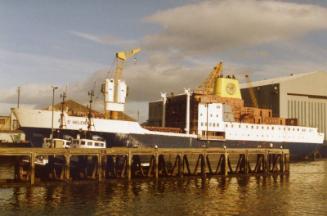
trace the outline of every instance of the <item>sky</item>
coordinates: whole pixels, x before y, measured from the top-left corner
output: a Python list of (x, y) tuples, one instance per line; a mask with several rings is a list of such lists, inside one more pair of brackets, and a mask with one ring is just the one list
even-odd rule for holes
[(160, 99), (160, 92), (169, 92), (182, 93), (184, 88), (196, 88), (206, 77), (215, 65), (220, 61), (224, 61), (224, 74), (235, 74), (241, 81), (245, 74), (249, 74), (252, 80), (258, 80), (298, 73), (317, 71), (327, 71), (327, 0), (294, 0), (290, 1), (258, 0), (161, 0), (152, 1), (144, 0), (133, 1), (122, 0), (118, 1), (108, 0), (59, 0), (55, 1), (45, 0), (0, 0), (0, 115), (8, 114), (10, 107), (16, 106), (17, 98), (17, 86), (21, 88), (21, 106), (32, 107), (45, 107), (52, 102), (52, 86), (58, 86), (55, 99), (59, 103), (61, 92), (66, 91), (69, 98), (84, 104), (88, 101), (87, 92), (92, 89), (96, 92), (96, 108), (102, 110), (102, 96), (99, 89), (104, 79), (112, 77), (114, 69), (114, 58), (116, 52), (140, 47), (142, 51), (134, 59), (130, 59), (124, 66), (123, 76), (129, 87), (126, 112), (134, 118), (140, 113), (140, 121), (146, 121), (148, 113), (147, 107), (148, 101)]

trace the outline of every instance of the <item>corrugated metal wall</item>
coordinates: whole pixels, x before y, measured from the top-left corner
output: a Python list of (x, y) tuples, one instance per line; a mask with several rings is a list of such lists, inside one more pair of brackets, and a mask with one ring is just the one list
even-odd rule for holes
[(327, 102), (326, 100), (310, 98), (308, 97), (303, 97), (289, 96), (287, 102), (287, 117), (290, 118), (297, 118), (300, 126), (301, 125), (302, 126), (317, 127), (319, 132), (323, 132), (327, 135), (327, 129), (326, 125), (327, 119), (326, 110), (327, 106)]

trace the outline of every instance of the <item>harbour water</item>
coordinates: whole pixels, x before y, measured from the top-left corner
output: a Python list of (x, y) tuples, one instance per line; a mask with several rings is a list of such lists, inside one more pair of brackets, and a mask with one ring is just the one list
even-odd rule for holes
[[(90, 182), (76, 182), (72, 184), (58, 183), (50, 183), (32, 186), (24, 185), (3, 185), (0, 189), (0, 215), (120, 215), (251, 215), (327, 215), (327, 160), (296, 163), (291, 164), (291, 172), (289, 176), (273, 176), (265, 177), (261, 176), (239, 177), (215, 177), (204, 180), (197, 178), (146, 180), (120, 181), (111, 181), (102, 183)], [(1, 170), (3, 176), (6, 170)]]

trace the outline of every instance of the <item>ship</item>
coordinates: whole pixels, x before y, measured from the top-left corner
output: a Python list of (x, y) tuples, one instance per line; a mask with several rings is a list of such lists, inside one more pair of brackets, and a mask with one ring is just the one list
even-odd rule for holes
[(120, 52), (116, 54), (117, 64), (114, 78), (106, 78), (101, 88), (104, 95), (104, 113), (91, 112), (92, 118), (64, 107), (60, 110), (48, 109), (48, 110), (24, 108), (13, 108), (12, 113), (20, 130), (24, 131), (27, 140), (29, 140), (32, 146), (40, 147), (44, 139), (54, 134), (58, 137), (68, 136), (79, 137), (84, 135), (101, 137), (105, 142), (107, 148), (114, 147), (147, 147), (164, 148), (168, 147), (179, 148), (208, 148), (213, 147), (236, 148), (285, 148), (290, 149), (292, 159), (302, 159), (315, 152), (324, 140), (324, 134), (319, 132), (317, 128), (300, 126), (296, 125), (296, 119), (288, 119), (272, 116), (272, 110), (255, 107), (245, 107), (241, 94), (239, 81), (233, 76), (222, 76), (222, 63), (217, 64), (206, 80), (196, 90), (186, 89), (182, 94), (169, 96), (162, 92), (162, 99), (149, 104), (149, 120), (143, 125), (131, 119), (122, 118), (127, 94), (127, 85), (121, 78), (123, 63), (128, 58), (135, 55), (140, 50), (138, 49), (127, 52)]

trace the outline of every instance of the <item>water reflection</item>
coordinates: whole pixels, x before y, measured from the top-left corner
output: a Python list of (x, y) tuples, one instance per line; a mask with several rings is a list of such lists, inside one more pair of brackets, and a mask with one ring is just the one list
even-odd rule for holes
[(0, 201), (1, 215), (133, 215), (235, 215), (305, 215), (309, 214), (322, 215), (327, 215), (326, 207), (327, 189), (327, 161), (293, 164), (290, 176), (277, 175), (273, 176), (245, 176), (225, 178), (221, 177), (211, 177), (206, 179), (194, 178), (147, 180), (135, 180), (131, 182), (116, 180), (98, 184), (94, 182), (82, 182), (71, 184), (63, 184), (53, 183), (46, 185), (32, 186), (20, 186), (4, 188), (0, 188)]

